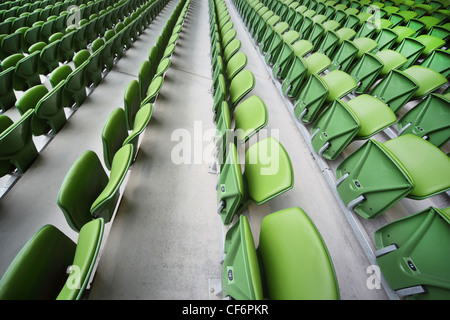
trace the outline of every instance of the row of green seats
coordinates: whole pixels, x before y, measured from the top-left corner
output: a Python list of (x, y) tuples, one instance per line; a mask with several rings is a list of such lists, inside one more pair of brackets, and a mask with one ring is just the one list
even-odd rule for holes
[[(249, 147), (246, 153), (243, 173), (239, 161), (238, 151), (245, 142), (268, 123), (268, 110), (261, 98), (255, 95), (233, 105), (233, 92), (240, 88), (243, 91), (250, 91), (253, 86), (246, 86), (245, 82), (239, 83), (235, 80), (246, 66), (247, 58), (243, 52), (239, 52), (240, 45), (224, 0), (210, 0), (211, 56), (213, 71), (214, 106), (217, 133), (214, 141), (217, 148), (216, 157), (219, 179), (217, 187), (218, 209), (223, 224), (231, 225), (226, 234), (221, 279), (223, 299), (255, 300), (266, 299), (339, 299), (339, 290), (333, 264), (324, 242), (315, 226), (304, 211), (297, 207), (287, 209), (267, 215), (262, 221), (259, 246), (255, 249), (254, 240), (247, 216), (243, 213), (253, 201), (260, 205), (293, 188), (293, 170), (290, 158), (286, 150), (278, 140), (272, 137), (260, 140)], [(239, 45), (228, 49), (234, 42)], [(233, 120), (235, 125), (232, 130), (231, 126)], [(240, 55), (239, 60), (232, 60)], [(229, 100), (224, 99), (229, 94)]]
[[(431, 34), (425, 35), (416, 34), (412, 42), (424, 39), (436, 41), (434, 48), (430, 41), (423, 43), (419, 56), (423, 55), (421, 65), (410, 64), (402, 69), (408, 59), (393, 59), (389, 67), (394, 69), (384, 73), (380, 83), (375, 86), (384, 89), (378, 91), (383, 98), (383, 90), (391, 94), (391, 99), (377, 99), (377, 95), (360, 94), (346, 102), (340, 99), (330, 99), (331, 104), (312, 126), (312, 145), (318, 135), (331, 136), (332, 142), (322, 150), (317, 149), (323, 156), (328, 148), (335, 148), (335, 144), (347, 145), (355, 133), (372, 135), (370, 126), (383, 128), (382, 112), (389, 113), (390, 125), (396, 121), (394, 110), (388, 108), (397, 102), (397, 110), (413, 98), (422, 100), (408, 112), (435, 124), (435, 129), (425, 128), (425, 136), (406, 134), (382, 143), (372, 139), (344, 160), (336, 169), (337, 189), (345, 204), (366, 219), (375, 218), (405, 196), (415, 199), (423, 199), (449, 190), (450, 158), (437, 147), (448, 141), (448, 115), (449, 102), (448, 89), (442, 94), (431, 93), (446, 84), (448, 60), (435, 61), (433, 56), (444, 51), (438, 48), (445, 46), (445, 40), (431, 38)], [(409, 216), (386, 226), (376, 232), (377, 259), (391, 286), (399, 296), (414, 299), (449, 299), (448, 278), (449, 261), (446, 257), (446, 247), (440, 242), (450, 236), (448, 209), (430, 208), (419, 213)], [(236, 1), (240, 12), (250, 13), (253, 7), (255, 15), (258, 1)], [(376, 55), (369, 53), (359, 53), (354, 69), (371, 67), (365, 62)], [(314, 57), (319, 51), (308, 55), (309, 59), (322, 57), (322, 63), (313, 68), (311, 63), (306, 66), (320, 73), (332, 64), (322, 56)], [(317, 81), (329, 76), (328, 86), (338, 88), (342, 79), (337, 77), (331, 81), (331, 71), (322, 77), (316, 76)], [(292, 32), (283, 26), (282, 40), (286, 40), (284, 48), (292, 44)], [(377, 49), (377, 41), (364, 36), (366, 44), (375, 43), (371, 50), (377, 50), (380, 57), (389, 52)], [(311, 81), (304, 83), (303, 92), (308, 94), (315, 89)], [(273, 63), (274, 77), (278, 77), (282, 64)], [(425, 115), (429, 109), (436, 111), (434, 121)], [(261, 30), (261, 26), (250, 26), (249, 32), (257, 35), (254, 30)], [(270, 55), (273, 51), (273, 40), (266, 47)], [(379, 70), (390, 64), (386, 62), (377, 65)], [(407, 83), (389, 79), (403, 77)], [(414, 29), (404, 26), (409, 29), (409, 36), (414, 35)], [(313, 50), (314, 44), (310, 44), (307, 54)], [(281, 7), (290, 2), (278, 1)], [(359, 121), (361, 115), (366, 117), (366, 122)], [(403, 91), (407, 91), (408, 97), (402, 97)], [(401, 44), (408, 38), (404, 37), (397, 45)], [(348, 38), (341, 43), (351, 42)], [(266, 62), (270, 62), (266, 52)], [(266, 28), (271, 27), (267, 21)], [(371, 59), (377, 62), (382, 59)], [(389, 101), (389, 106), (384, 101)]]
[[(92, 54), (86, 49), (81, 50), (73, 57), (74, 71), (69, 64), (64, 64), (56, 68), (49, 78), (52, 89), (48, 90), (43, 84), (37, 83), (25, 92), (21, 99), (15, 105), (23, 117), (13, 124), (7, 115), (2, 115), (3, 123), (0, 139), (2, 149), (1, 160), (2, 164), (1, 175), (9, 174), (17, 170), (20, 175), (29, 167), (39, 154), (34, 144), (32, 137), (47, 134), (55, 135), (60, 131), (67, 121), (64, 108), (80, 107), (87, 97), (87, 88), (96, 87), (118, 59), (122, 57), (124, 50), (130, 48), (132, 40), (137, 40), (139, 34), (162, 8), (161, 4), (167, 1), (159, 1), (149, 5), (145, 5), (145, 10), (126, 26), (121, 21), (116, 24), (117, 34), (113, 28), (105, 33), (106, 42), (101, 38), (94, 40), (91, 47)], [(15, 101), (10, 93), (9, 97)], [(21, 79), (16, 78), (16, 83)], [(15, 84), (11, 81), (10, 86)], [(143, 19), (150, 16), (150, 19)]]
[[(87, 288), (95, 271), (99, 253), (103, 238), (104, 225), (112, 220), (114, 214), (122, 192), (121, 188), (137, 153), (139, 136), (148, 124), (153, 110), (152, 104), (146, 103), (137, 113), (131, 121), (132, 129), (129, 135), (113, 153), (104, 154), (104, 162), (108, 171), (106, 171), (100, 159), (95, 152), (88, 150), (79, 157), (69, 170), (61, 185), (57, 200), (58, 205), (63, 213), (69, 226), (75, 231), (79, 233), (77, 244), (52, 225), (47, 225), (41, 228), (24, 246), (5, 273), (0, 281), (0, 299), (48, 299), (71, 300), (85, 298)], [(110, 131), (114, 130), (112, 121), (116, 122), (120, 129), (124, 125), (128, 134), (125, 123), (124, 109), (115, 109), (103, 127), (102, 137)], [(185, 1), (181, 1), (177, 8), (183, 8)], [(163, 5), (159, 6), (160, 11), (168, 1), (162, 1)], [(110, 164), (107, 158), (110, 154), (113, 158)], [(123, 117), (114, 117), (118, 113)], [(115, 110), (122, 110), (121, 114)], [(123, 123), (118, 123), (119, 118)]]

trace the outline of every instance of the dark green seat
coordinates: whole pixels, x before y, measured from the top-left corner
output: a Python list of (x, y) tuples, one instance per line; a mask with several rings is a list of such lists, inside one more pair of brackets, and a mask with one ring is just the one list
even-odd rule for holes
[(370, 138), (366, 143), (341, 162), (336, 171), (337, 190), (342, 200), (347, 207), (366, 219), (372, 219), (383, 213), (404, 197), (420, 200), (450, 190), (450, 158), (433, 144), (412, 134), (406, 134), (382, 143)]
[(103, 60), (104, 41), (102, 38), (98, 38), (92, 42), (92, 55), (91, 53), (88, 59), (88, 62), (85, 68), (85, 79), (87, 87), (91, 86), (97, 87), (102, 80), (102, 76), (103, 68), (104, 64), (102, 58)]
[(139, 135), (144, 131), (148, 124), (152, 115), (153, 107), (151, 104), (145, 104), (140, 108), (136, 114), (133, 125), (133, 129), (129, 134), (126, 125), (125, 111), (121, 108), (117, 108), (113, 110), (103, 126), (102, 134), (101, 135), (103, 147), (103, 156), (105, 165), (107, 169), (111, 170), (112, 163), (115, 155), (120, 148), (128, 143), (133, 144), (134, 155), (133, 160), (139, 149), (138, 143), (139, 141)]
[[(86, 61), (74, 69), (67, 77), (65, 81), (64, 91), (63, 96), (63, 103), (64, 107), (71, 107), (75, 103), (76, 107), (80, 107), (87, 97), (86, 89), (87, 85), (85, 75), (85, 69), (89, 61)], [(64, 101), (68, 101), (68, 104), (65, 104)]]
[(389, 285), (401, 298), (415, 300), (450, 300), (450, 257), (448, 253), (448, 244), (450, 240), (450, 208), (440, 209), (433, 206), (419, 212), (397, 220), (386, 225), (375, 231), (374, 235), (376, 250), (376, 259), (382, 273)]
[[(35, 110), (29, 110), (23, 114), (19, 120), (13, 123), (2, 132), (0, 134), (0, 159), (4, 163), (7, 161), (16, 168), (19, 174), (23, 174), (30, 166), (38, 156), (39, 154), (32, 138), (32, 118)], [(0, 115), (0, 117), (8, 117), (5, 115)]]
[(35, 108), (35, 114), (37, 118), (44, 119), (48, 125), (51, 129), (51, 134), (53, 135), (59, 132), (66, 123), (67, 119), (64, 110), (63, 102), (62, 102), (64, 86), (64, 82), (61, 82), (52, 89), (39, 100)]
[(15, 68), (11, 67), (5, 70), (0, 71), (0, 108), (3, 112), (14, 106), (17, 99), (14, 90), (13, 83)]
[(46, 225), (37, 231), (19, 252), (8, 268), (0, 281), (0, 299), (5, 300), (79, 300), (83, 298), (90, 281), (101, 246), (104, 228), (104, 220), (100, 218), (90, 222), (81, 229), (76, 243), (58, 229), (52, 225)]
[(450, 122), (447, 120), (450, 119), (450, 99), (442, 95), (433, 93), (429, 95), (417, 105), (402, 116), (402, 118), (398, 120), (397, 127), (400, 135), (405, 134), (414, 134), (422, 138), (427, 140), (436, 146), (439, 147), (443, 146), (450, 138)]
[(124, 96), (124, 107), (126, 120), (126, 124), (127, 130), (132, 130), (136, 114), (138, 111), (141, 104), (139, 93), (139, 84), (137, 80), (131, 80), (125, 89)]
[(335, 100), (330, 107), (325, 110), (318, 118), (315, 122), (312, 128), (311, 144), (317, 153), (327, 159), (335, 160), (344, 149), (354, 140), (364, 140), (371, 137), (395, 123), (397, 119), (395, 115), (392, 111), (386, 104), (372, 96), (366, 94), (362, 94), (346, 102), (339, 99)]
[(127, 173), (132, 161), (133, 153), (133, 146), (130, 144), (126, 144), (115, 153), (109, 177), (105, 171), (96, 153), (90, 150), (83, 153), (76, 161), (69, 170), (62, 183), (57, 199), (57, 203), (64, 215), (68, 224), (74, 231), (79, 232), (84, 225), (97, 218), (102, 217), (106, 223), (110, 222), (115, 210), (120, 194), (120, 187)]
[(336, 99), (340, 99), (349, 93), (357, 87), (357, 83), (351, 76), (344, 72), (339, 70), (335, 70), (328, 73), (322, 77), (315, 74), (311, 74), (303, 88), (300, 92), (297, 100), (294, 106), (294, 111), (297, 118), (304, 122), (313, 122), (321, 111), (325, 107), (331, 102)]
[(0, 35), (0, 59), (2, 60), (9, 56), (13, 54), (20, 53), (22, 49), (21, 44), (21, 40), (23, 36), (21, 32), (16, 32), (6, 35)]
[(217, 198), (218, 206), (218, 211), (225, 225), (230, 224), (235, 216), (247, 209), (248, 205), (252, 202), (260, 205), (289, 190), (293, 187), (293, 171), (291, 162), (289, 156), (284, 148), (276, 139), (269, 137), (254, 144), (247, 150), (245, 160), (245, 169), (243, 174), (238, 159), (236, 144), (230, 143), (226, 151), (226, 160), (219, 177)]
[[(25, 114), (29, 110), (34, 111), (40, 100), (48, 93), (48, 89), (43, 85), (37, 85), (27, 90), (24, 94), (16, 103), (16, 107), (21, 115)], [(37, 136), (47, 134), (51, 129), (46, 120), (39, 118), (34, 112), (32, 119), (31, 124), (33, 135)], [(62, 105), (58, 106), (55, 106), (55, 108), (62, 109)]]
[(450, 76), (450, 51), (446, 50), (438, 49), (436, 49), (426, 58), (424, 60), (420, 65), (434, 70), (438, 72), (448, 79)]
[(395, 50), (397, 52), (403, 55), (404, 55), (407, 60), (407, 62), (400, 68), (403, 70), (415, 64), (415, 63), (419, 58), (421, 56), (425, 49), (425, 45), (421, 42), (415, 38), (412, 38), (406, 37)]
[(224, 249), (225, 255), (221, 272), (222, 292), (223, 296), (238, 300), (261, 300), (265, 299), (278, 300), (335, 300), (340, 299), (339, 287), (332, 260), (325, 243), (313, 222), (301, 208), (293, 207), (268, 214), (262, 221), (259, 238), (259, 244), (256, 249), (247, 216), (241, 215), (238, 221), (229, 229), (226, 235)]

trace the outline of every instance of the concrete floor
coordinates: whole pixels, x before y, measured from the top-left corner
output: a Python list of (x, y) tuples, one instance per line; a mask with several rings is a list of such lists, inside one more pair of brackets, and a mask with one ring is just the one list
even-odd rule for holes
[[(138, 156), (130, 171), (119, 208), (113, 222), (108, 225), (96, 275), (88, 299), (221, 299), (211, 292), (212, 285), (219, 280), (225, 230), (217, 213), (216, 176), (208, 172), (208, 164), (212, 159), (211, 149), (212, 111), (211, 78), (208, 1), (192, 0), (161, 92), (154, 106), (153, 116), (142, 138)], [(371, 289), (367, 284), (372, 273), (368, 269), (373, 263), (373, 231), (392, 219), (416, 212), (429, 205), (429, 201), (402, 200), (380, 219), (364, 221), (344, 211), (332, 185), (336, 163), (320, 163), (305, 140), (304, 130), (293, 117), (290, 103), (280, 95), (279, 88), (255, 47), (231, 1), (225, 0), (238, 37), (242, 43), (241, 50), (249, 57), (247, 68), (255, 74), (256, 86), (249, 95), (258, 95), (265, 102), (269, 112), (269, 122), (261, 136), (267, 133), (277, 138), (287, 150), (293, 164), (295, 181), (293, 189), (261, 206), (251, 205), (245, 214), (249, 217), (256, 245), (259, 237), (259, 224), (265, 215), (288, 207), (299, 206), (307, 212), (321, 233), (333, 260), (342, 300), (382, 300), (395, 298), (389, 288)], [(178, 1), (171, 0), (163, 10), (93, 92), (60, 133), (56, 135), (33, 165), (0, 201), (0, 275), (4, 272), (21, 247), (43, 224), (52, 223), (76, 241), (77, 235), (68, 226), (56, 202), (60, 185), (71, 165), (87, 149), (94, 150), (101, 158), (102, 150), (100, 135), (104, 122), (112, 110), (123, 105), (123, 92), (129, 81), (137, 78), (138, 70)], [(192, 140), (191, 162), (177, 164), (174, 151), (182, 139), (179, 134)], [(445, 204), (449, 205), (448, 196), (435, 198), (441, 208)]]

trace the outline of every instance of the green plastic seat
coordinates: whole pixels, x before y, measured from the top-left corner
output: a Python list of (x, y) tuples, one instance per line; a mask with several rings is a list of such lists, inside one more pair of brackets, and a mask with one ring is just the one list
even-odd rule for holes
[(267, 125), (268, 119), (268, 113), (267, 108), (263, 100), (257, 96), (254, 95), (246, 99), (236, 108), (234, 117), (235, 121), (235, 126), (234, 130), (236, 133), (238, 141), (245, 142), (253, 135), (262, 128)]
[(404, 70), (404, 73), (415, 79), (419, 86), (417, 90), (414, 94), (412, 98), (418, 99), (423, 97), (432, 92), (436, 90), (442, 86), (447, 83), (447, 79), (441, 74), (432, 69), (421, 66), (415, 65), (409, 68)]
[(45, 120), (45, 121), (51, 130), (51, 134), (54, 135), (58, 133), (66, 123), (67, 119), (65, 115), (62, 99), (63, 98), (64, 82), (61, 82), (52, 89), (39, 100), (35, 108), (35, 114), (37, 118)]
[(327, 56), (319, 52), (315, 52), (304, 59), (300, 57), (295, 56), (286, 76), (286, 77), (282, 84), (282, 90), (285, 95), (292, 98), (296, 98), (301, 90), (302, 86), (304, 80), (309, 78), (310, 75), (314, 73), (314, 74), (318, 75), (330, 66), (331, 61)]
[[(16, 103), (16, 107), (21, 115), (25, 114), (29, 109), (34, 111), (40, 100), (48, 93), (48, 89), (43, 85), (37, 85), (27, 90), (24, 94)], [(47, 134), (51, 129), (46, 120), (40, 118), (33, 114), (32, 121), (31, 123), (33, 135), (37, 136)], [(63, 109), (60, 105), (59, 108)], [(58, 108), (58, 106), (54, 107)]]
[(141, 64), (139, 68), (138, 75), (139, 92), (140, 100), (141, 102), (146, 97), (148, 88), (152, 80), (153, 76), (151, 73), (151, 68), (150, 64), (148, 60), (144, 60)]
[(251, 229), (247, 217), (241, 214), (238, 221), (229, 229), (226, 235), (224, 250), (225, 255), (221, 271), (222, 295), (237, 300), (261, 300), (265, 299), (278, 300), (335, 300), (340, 299), (339, 287), (332, 260), (325, 243), (315, 225), (305, 212), (300, 207), (291, 207), (268, 215), (263, 218), (260, 231), (258, 247), (256, 249)]
[(421, 35), (416, 37), (416, 41), (417, 40), (422, 43), (425, 47), (422, 53), (423, 56), (427, 56), (433, 52), (433, 51), (442, 47), (446, 44), (444, 40), (434, 36), (430, 35)]
[(87, 85), (85, 75), (85, 71), (88, 61), (85, 61), (68, 75), (65, 81), (63, 96), (63, 103), (64, 107), (71, 107), (74, 103), (76, 107), (80, 107), (87, 97), (86, 89)]
[(92, 53), (87, 60), (87, 64), (84, 71), (86, 84), (87, 87), (91, 86), (96, 87), (99, 85), (103, 78), (102, 76), (103, 68), (104, 64), (102, 59), (103, 57), (103, 50), (105, 49), (104, 40), (98, 37), (92, 44)]
[(141, 102), (139, 92), (139, 84), (137, 80), (131, 80), (125, 89), (124, 96), (124, 106), (126, 121), (126, 126), (127, 130), (132, 130), (134, 123), (135, 116), (139, 109)]
[(448, 120), (450, 116), (450, 98), (446, 97), (443, 95), (433, 93), (429, 95), (417, 105), (402, 116), (402, 118), (398, 120), (397, 127), (400, 135), (407, 134), (413, 134), (425, 139), (436, 146), (439, 147), (443, 146), (450, 138), (450, 124)]
[(52, 225), (46, 225), (38, 230), (19, 252), (8, 268), (0, 281), (0, 300), (79, 300), (83, 298), (89, 283), (101, 246), (104, 228), (104, 222), (101, 218), (90, 222), (81, 229), (76, 243), (58, 229)]
[(160, 76), (163, 77), (168, 69), (169, 69), (171, 62), (170, 58), (163, 58), (159, 63), (156, 69), (156, 71), (154, 77), (155, 78)]
[(391, 288), (400, 298), (415, 300), (448, 300), (450, 296), (450, 291), (448, 283), (450, 266), (450, 262), (447, 245), (450, 240), (450, 223), (449, 208), (441, 209), (430, 207), (419, 212), (397, 220), (386, 225), (375, 231), (374, 235), (376, 250), (376, 259), (383, 275)]
[(297, 118), (306, 123), (315, 121), (319, 113), (332, 101), (336, 99), (339, 99), (345, 96), (357, 87), (356, 81), (348, 74), (339, 70), (335, 70), (328, 73), (322, 77), (316, 74), (312, 73), (304, 86), (300, 92), (294, 106), (294, 112)]
[(147, 104), (140, 108), (136, 114), (132, 132), (129, 135), (126, 125), (125, 111), (121, 108), (117, 108), (113, 110), (103, 126), (102, 134), (101, 135), (103, 147), (103, 157), (105, 165), (108, 170), (111, 170), (113, 160), (115, 155), (120, 148), (128, 143), (132, 143), (135, 154), (133, 156), (133, 160), (138, 150), (139, 136), (144, 130), (148, 124), (152, 115), (153, 107), (151, 104)]
[[(0, 160), (7, 161), (16, 168), (19, 174), (23, 174), (30, 166), (39, 155), (33, 140), (32, 137), (32, 127), (31, 127), (34, 110), (28, 110), (19, 119), (4, 130), (4, 131), (0, 133)], [(1, 117), (8, 117), (5, 115), (1, 115)]]
[(247, 69), (243, 69), (235, 75), (230, 83), (229, 88), (229, 95), (230, 93), (229, 101), (231, 106), (233, 110), (241, 100), (254, 88), (255, 84), (255, 78), (253, 73)]
[(68, 224), (74, 231), (79, 232), (84, 225), (95, 219), (102, 217), (106, 223), (110, 222), (115, 210), (120, 193), (120, 187), (127, 173), (132, 161), (133, 153), (133, 145), (127, 144), (116, 152), (113, 160), (109, 178), (105, 171), (96, 153), (90, 150), (83, 153), (75, 162), (69, 170), (61, 185), (57, 199), (57, 203), (64, 215)]
[(450, 52), (445, 50), (437, 49), (436, 49), (426, 58), (424, 60), (420, 65), (431, 69), (441, 74), (446, 78), (448, 79), (450, 76)]
[(450, 190), (450, 158), (433, 144), (415, 135), (406, 134), (382, 143), (370, 138), (366, 143), (341, 162), (336, 171), (337, 190), (342, 200), (347, 207), (366, 219), (371, 219), (379, 216), (403, 198), (406, 197), (418, 200), (427, 198), (446, 191)]
[(226, 73), (228, 82), (231, 82), (236, 75), (242, 70), (246, 67), (248, 60), (247, 55), (243, 52), (238, 52), (227, 62), (226, 69)]
[(433, 26), (441, 24), (442, 20), (437, 17), (427, 16), (421, 16), (423, 17), (410, 19), (406, 26), (414, 30), (415, 32), (413, 36), (416, 37), (423, 33), (427, 33)]
[[(57, 40), (50, 43), (42, 48), (40, 55), (39, 64), (38, 70), (40, 74), (46, 75), (50, 73), (59, 66), (59, 60), (58, 55), (59, 45), (62, 40)], [(31, 51), (32, 46), (29, 51)]]
[(425, 49), (425, 45), (421, 42), (418, 40), (414, 38), (405, 38), (401, 43), (395, 50), (397, 52), (403, 55), (407, 60), (407, 61), (401, 68), (401, 70), (403, 70), (415, 64), (415, 63), (423, 53)]
[(344, 40), (340, 46), (336, 49), (332, 56), (332, 60), (330, 66), (330, 71), (337, 70), (341, 70), (345, 72), (351, 65), (353, 61), (356, 57), (358, 53), (358, 47), (355, 43), (355, 41), (348, 41)]
[(217, 198), (218, 206), (218, 211), (224, 224), (229, 225), (235, 216), (245, 211), (252, 201), (260, 205), (289, 190), (293, 187), (293, 171), (291, 162), (289, 156), (284, 148), (276, 139), (269, 137), (252, 145), (246, 152), (244, 173), (242, 173), (238, 158), (236, 146), (234, 143), (230, 143), (226, 151), (226, 161), (223, 166), (219, 177)]
[(395, 123), (397, 120), (395, 115), (392, 111), (386, 104), (372, 96), (366, 94), (362, 94), (346, 102), (339, 99), (335, 100), (330, 107), (325, 110), (318, 118), (315, 122), (311, 130), (311, 143), (315, 151), (324, 158), (334, 161), (353, 140), (364, 140), (371, 137)]
[(17, 100), (16, 95), (14, 92), (13, 83), (15, 67), (11, 67), (5, 70), (0, 71), (0, 109), (4, 112), (13, 106)]
[(164, 83), (164, 77), (162, 76), (155, 76), (152, 80), (148, 88), (146, 97), (144, 99), (141, 103), (141, 106), (148, 103), (154, 103), (156, 100), (161, 90)]
[(228, 62), (232, 57), (240, 48), (241, 46), (241, 42), (239, 39), (235, 38), (236, 39), (231, 40), (229, 44), (224, 48), (223, 54), (224, 62)]
[(23, 37), (21, 32), (15, 32), (10, 34), (4, 35), (0, 35), (0, 59), (4, 59), (9, 56), (13, 54), (20, 53), (21, 51), (21, 41), (22, 37)]
[(394, 69), (389, 72), (370, 92), (371, 95), (376, 97), (388, 105), (396, 115), (402, 107), (413, 97), (414, 93), (418, 90), (419, 84), (416, 79), (412, 77), (408, 74), (400, 70)]
[(407, 24), (410, 19), (417, 17), (418, 13), (413, 11), (407, 10), (400, 10), (400, 11), (396, 13), (392, 13), (390, 17), (389, 18), (392, 22), (394, 27), (400, 24)]
[(274, 34), (270, 43), (266, 51), (265, 60), (267, 64), (273, 64), (277, 59), (279, 55), (282, 48), (284, 42), (288, 44), (292, 44), (300, 38), (300, 34), (294, 30), (287, 30), (284, 25), (278, 29), (278, 27), (281, 23), (275, 26), (274, 30)]

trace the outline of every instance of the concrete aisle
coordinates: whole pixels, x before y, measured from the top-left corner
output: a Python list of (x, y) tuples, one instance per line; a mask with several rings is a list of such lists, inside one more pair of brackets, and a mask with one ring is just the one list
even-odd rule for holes
[[(213, 102), (209, 89), (211, 85), (208, 30), (206, 26), (208, 10), (206, 1), (192, 0), (161, 91), (154, 106), (153, 116), (145, 132), (138, 157), (132, 168), (128, 183), (111, 231), (106, 248), (100, 261), (98, 270), (89, 299), (208, 299), (209, 278), (220, 278), (220, 267), (222, 230), (216, 210), (215, 176), (208, 173), (208, 146), (211, 140), (206, 134), (214, 128), (210, 111)], [(181, 143), (192, 149), (192, 153), (185, 163), (178, 164), (177, 146)], [(155, 43), (148, 42), (148, 49)]]

